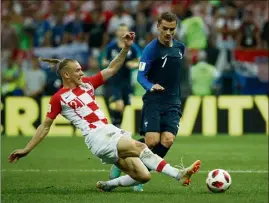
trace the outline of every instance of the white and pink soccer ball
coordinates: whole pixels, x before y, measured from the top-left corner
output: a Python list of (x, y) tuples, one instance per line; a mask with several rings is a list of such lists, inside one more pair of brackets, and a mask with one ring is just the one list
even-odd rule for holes
[(208, 173), (208, 176), (206, 180), (206, 183), (209, 190), (214, 193), (219, 193), (224, 192), (229, 189), (230, 185), (231, 187), (232, 180), (230, 174), (226, 171), (222, 169), (214, 169)]

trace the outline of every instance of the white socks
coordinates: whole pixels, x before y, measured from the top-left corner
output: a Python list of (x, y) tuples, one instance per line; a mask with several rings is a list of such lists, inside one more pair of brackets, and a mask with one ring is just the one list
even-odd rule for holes
[(139, 184), (141, 184), (137, 181), (136, 181), (129, 176), (130, 175), (124, 175), (126, 176), (122, 176), (106, 182), (109, 186), (123, 186), (121, 187), (133, 186)]
[(173, 167), (169, 164), (166, 164), (162, 170), (163, 171), (157, 171), (160, 172), (176, 179), (179, 180), (181, 176), (180, 177), (181, 172), (180, 174), (179, 169)]
[[(141, 152), (139, 159), (143, 162), (145, 166), (152, 170), (165, 174), (178, 180), (180, 179), (180, 173), (179, 169), (173, 167), (160, 157), (152, 152), (150, 149), (146, 148)], [(136, 181), (129, 176), (130, 175), (125, 175), (106, 182), (109, 186), (123, 186), (121, 187), (133, 186), (139, 184), (141, 184), (137, 181)]]
[(141, 152), (140, 157), (139, 157), (144, 164), (146, 166), (150, 169), (155, 171), (160, 172), (174, 178), (178, 180), (180, 179), (180, 174), (179, 170), (175, 168), (170, 165), (164, 160), (160, 157), (152, 152), (150, 149), (146, 148)]

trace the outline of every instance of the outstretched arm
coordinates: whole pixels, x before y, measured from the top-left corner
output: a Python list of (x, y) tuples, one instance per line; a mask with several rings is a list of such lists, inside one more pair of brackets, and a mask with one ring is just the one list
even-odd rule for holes
[(122, 48), (122, 49), (118, 55), (112, 60), (107, 68), (101, 71), (102, 76), (104, 81), (108, 80), (111, 77), (117, 73), (122, 66), (126, 58), (128, 52), (130, 48), (133, 43), (135, 37), (135, 33), (133, 32), (129, 32), (123, 36), (125, 44), (124, 48)]
[(37, 128), (35, 136), (32, 139), (26, 146), (24, 149), (20, 149), (16, 150), (10, 154), (9, 158), (9, 162), (12, 163), (12, 162), (16, 162), (21, 158), (25, 156), (35, 148), (46, 136), (49, 133), (50, 129), (51, 126), (54, 120), (47, 117), (45, 121)]

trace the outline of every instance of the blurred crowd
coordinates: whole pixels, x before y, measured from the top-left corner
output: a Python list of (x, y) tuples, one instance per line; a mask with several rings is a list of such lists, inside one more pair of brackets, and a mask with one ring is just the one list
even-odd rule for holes
[[(39, 99), (43, 95), (52, 95), (61, 85), (61, 79), (44, 64), (38, 62), (37, 57), (54, 58), (72, 58), (78, 60), (83, 68), (85, 75), (91, 75), (104, 68), (102, 64), (102, 59), (106, 45), (115, 38), (115, 32), (120, 24), (125, 24), (132, 30), (136, 32), (136, 42), (142, 51), (145, 45), (158, 35), (157, 20), (160, 13), (164, 11), (172, 11), (178, 16), (179, 20), (177, 31), (175, 38), (183, 42), (186, 47), (185, 60), (181, 62), (183, 67), (182, 76), (182, 85), (183, 97), (192, 94), (198, 95), (227, 94), (268, 94), (268, 52), (269, 42), (268, 1), (254, 1), (246, 0), (242, 1), (214, 0), (205, 1), (195, 0), (182, 0), (152, 1), (148, 0), (129, 1), (125, 0), (105, 1), (100, 0), (78, 1), (70, 0), (54, 1), (50, 0), (32, 1), (7, 0), (1, 2), (1, 82), (2, 80), (1, 91), (2, 96), (13, 95), (17, 96), (24, 95)], [(143, 89), (134, 81), (135, 95), (143, 95)], [(244, 59), (246, 52), (250, 52), (256, 56), (252, 60)], [(104, 90), (100, 89), (96, 95), (102, 95)], [(238, 57), (234, 57), (236, 49)], [(135, 69), (133, 81), (136, 75)]]

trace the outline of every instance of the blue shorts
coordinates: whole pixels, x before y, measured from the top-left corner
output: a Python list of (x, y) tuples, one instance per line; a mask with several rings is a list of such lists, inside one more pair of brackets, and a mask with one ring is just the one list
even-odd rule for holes
[(160, 133), (165, 132), (169, 132), (176, 136), (178, 132), (180, 118), (182, 117), (181, 106), (177, 104), (171, 104), (159, 103), (151, 102), (149, 103), (144, 103), (142, 110), (140, 129), (140, 134), (143, 135), (148, 132), (158, 132)]
[(131, 104), (131, 97), (132, 91), (131, 87), (130, 87), (126, 85), (127, 86), (110, 86), (109, 89), (110, 89), (109, 102), (110, 103), (120, 100), (123, 100), (125, 106)]

